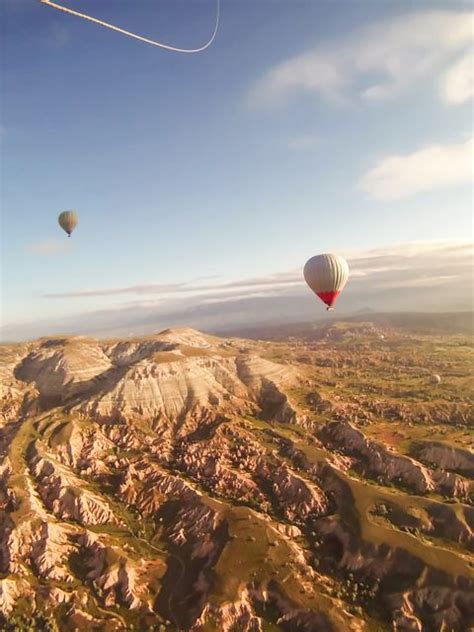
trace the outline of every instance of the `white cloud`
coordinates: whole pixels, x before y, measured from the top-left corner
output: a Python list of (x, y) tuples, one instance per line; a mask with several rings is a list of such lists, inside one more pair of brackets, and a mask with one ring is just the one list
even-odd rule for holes
[(259, 277), (244, 279), (222, 283), (199, 284), (194, 281), (186, 283), (162, 284), (153, 284), (121, 287), (117, 288), (81, 289), (63, 293), (54, 293), (43, 295), (44, 298), (60, 299), (69, 298), (80, 298), (129, 294), (170, 296), (184, 294), (199, 296), (210, 292), (224, 294), (238, 290), (269, 286), (276, 287), (295, 284), (295, 273), (282, 273), (265, 277)]
[(61, 254), (70, 250), (70, 242), (66, 240), (53, 239), (49, 239), (26, 245), (26, 250), (30, 253), (43, 256), (52, 256)]
[(448, 70), (444, 83), (449, 86), (440, 92), (447, 103), (458, 103), (460, 96), (465, 97), (464, 77), (468, 67), (464, 57), (466, 48), (472, 44), (472, 13), (465, 11), (438, 10), (416, 12), (371, 25), (346, 38), (331, 41), (279, 64), (268, 72), (251, 91), (250, 101), (254, 106), (282, 101), (296, 92), (312, 93), (334, 101), (342, 101), (356, 97), (371, 100), (387, 99), (415, 84), (421, 79), (431, 76), (435, 79)]
[(465, 102), (474, 96), (474, 49), (469, 51), (462, 57), (447, 71), (441, 86), (441, 93), (446, 102), (454, 104), (460, 104)]
[(473, 175), (474, 137), (460, 144), (448, 145), (431, 145), (418, 150), (410, 154), (389, 156), (382, 159), (379, 163), (363, 176), (359, 183), (359, 188), (375, 200), (386, 201), (404, 198), (419, 192), (444, 188), (469, 182)]
[(455, 282), (459, 275), (441, 275), (439, 276), (424, 276), (400, 280), (396, 280), (391, 283), (386, 283), (382, 286), (386, 289), (397, 288), (427, 288), (435, 286), (445, 285), (450, 282)]

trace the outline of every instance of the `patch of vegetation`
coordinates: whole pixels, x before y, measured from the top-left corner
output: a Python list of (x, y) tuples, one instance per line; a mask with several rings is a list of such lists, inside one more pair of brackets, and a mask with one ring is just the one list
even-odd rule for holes
[(54, 619), (45, 617), (42, 615), (31, 615), (13, 614), (7, 618), (0, 617), (0, 622), (1, 630), (5, 632), (59, 632), (57, 624)]
[(49, 438), (49, 446), (54, 449), (61, 445), (63, 445), (67, 443), (71, 437), (72, 431), (72, 423), (69, 421), (64, 421), (55, 427), (51, 434)]

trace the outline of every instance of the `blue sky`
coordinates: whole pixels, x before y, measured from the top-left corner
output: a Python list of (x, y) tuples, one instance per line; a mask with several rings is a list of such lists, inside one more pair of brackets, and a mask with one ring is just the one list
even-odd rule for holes
[[(113, 324), (123, 309), (133, 310), (133, 290), (111, 293), (111, 289), (139, 287), (140, 299), (160, 308), (173, 302), (175, 284), (219, 285), (299, 270), (310, 255), (334, 250), (348, 257), (392, 244), (472, 238), (470, 177), (472, 96), (472, 24), (467, 3), (443, 3), (307, 2), (222, 1), (220, 30), (212, 47), (202, 54), (180, 55), (153, 48), (32, 1), (3, 0), (2, 127), (2, 324), (27, 337), (35, 321), (55, 332), (59, 318), (69, 318), (69, 328), (106, 309)], [(68, 5), (136, 32), (180, 46), (199, 46), (212, 32), (215, 1), (69, 0)], [(72, 239), (67, 241), (56, 224), (57, 213), (66, 208), (77, 209), (81, 221)]]

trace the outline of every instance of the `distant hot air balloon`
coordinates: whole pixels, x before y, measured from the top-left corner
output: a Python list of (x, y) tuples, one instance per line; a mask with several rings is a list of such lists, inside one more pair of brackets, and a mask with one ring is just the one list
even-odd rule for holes
[(76, 212), (72, 210), (67, 210), (62, 212), (61, 212), (58, 218), (58, 222), (60, 226), (68, 235), (69, 238), (78, 223), (78, 216)]
[(306, 282), (311, 289), (327, 306), (327, 310), (333, 309), (333, 306), (338, 296), (344, 287), (348, 279), (349, 269), (347, 262), (340, 256), (333, 254), (320, 254), (309, 259), (306, 263), (304, 269), (304, 277)]

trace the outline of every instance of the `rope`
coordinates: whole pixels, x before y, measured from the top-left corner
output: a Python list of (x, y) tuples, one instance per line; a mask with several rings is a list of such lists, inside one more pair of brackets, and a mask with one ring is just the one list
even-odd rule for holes
[(156, 46), (166, 50), (181, 53), (197, 53), (206, 50), (213, 42), (216, 36), (218, 30), (220, 14), (220, 0), (216, 0), (216, 18), (214, 30), (211, 37), (206, 44), (198, 48), (190, 49), (180, 48), (165, 44), (161, 42), (144, 37), (88, 15), (74, 10), (56, 3), (50, 0), (38, 0), (42, 3), (53, 8), (89, 21), (99, 25), (148, 44)]

